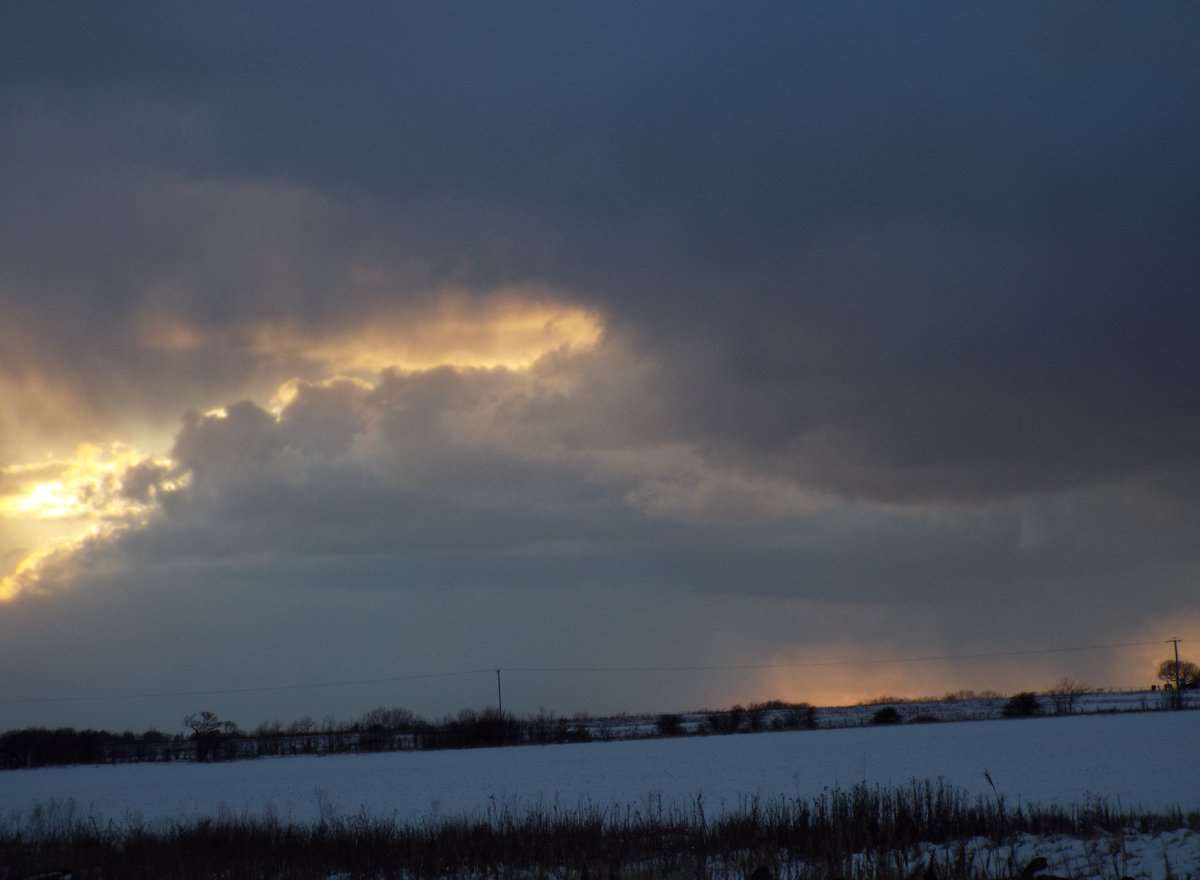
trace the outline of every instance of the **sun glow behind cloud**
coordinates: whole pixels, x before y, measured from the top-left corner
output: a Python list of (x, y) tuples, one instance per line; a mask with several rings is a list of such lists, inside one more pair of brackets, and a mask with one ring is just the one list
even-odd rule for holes
[[(145, 522), (151, 512), (155, 494), (180, 487), (182, 478), (165, 476), (171, 471), (170, 460), (152, 458), (125, 444), (115, 443), (106, 445), (82, 444), (70, 456), (0, 468), (0, 520), (6, 536), (34, 547), (17, 547), (19, 560), (12, 571), (0, 574), (0, 601), (11, 600), (19, 593), (37, 586), (49, 566), (73, 555), (90, 541), (106, 539)], [(135, 475), (150, 468), (164, 475), (153, 487), (134, 488)]]
[(441, 293), (433, 301), (415, 305), (382, 307), (348, 322), (334, 317), (328, 322), (316, 325), (276, 318), (220, 327), (194, 325), (180, 317), (152, 311), (139, 320), (141, 344), (149, 350), (184, 355), (207, 351), (250, 353), (264, 364), (315, 365), (323, 369), (325, 379), (334, 374), (365, 375), (388, 369), (419, 371), (441, 367), (526, 369), (547, 353), (565, 348), (580, 349), (595, 346), (603, 334), (603, 321), (596, 312), (542, 293), (500, 291), (485, 299), (454, 292)]
[(577, 349), (593, 347), (602, 336), (602, 324), (597, 314), (575, 306), (537, 301), (532, 302), (503, 299), (486, 306), (471, 305), (460, 297), (448, 297), (431, 310), (416, 314), (401, 313), (383, 314), (360, 326), (332, 333), (322, 333), (284, 324), (261, 325), (251, 331), (251, 349), (259, 355), (313, 361), (326, 365), (333, 374), (364, 375), (387, 369), (418, 371), (441, 367), (526, 369), (549, 352), (565, 348)]
[[(453, 293), (439, 296), (433, 304), (390, 311), (345, 327), (316, 328), (277, 321), (216, 329), (194, 326), (179, 317), (156, 312), (141, 320), (142, 344), (148, 349), (186, 357), (201, 352), (248, 351), (273, 380), (250, 395), (269, 398), (264, 405), (278, 420), (303, 385), (322, 386), (346, 380), (373, 389), (381, 371), (419, 372), (436, 368), (526, 370), (548, 353), (594, 347), (603, 335), (603, 324), (597, 313), (548, 297), (500, 293), (484, 301)], [(142, 451), (122, 442), (76, 445), (72, 454), (0, 467), (0, 560), (9, 559), (8, 571), (0, 567), (0, 602), (41, 586), (51, 572), (73, 563), (90, 543), (108, 541), (145, 524), (157, 509), (157, 494), (184, 488), (189, 475), (177, 473), (165, 450)], [(225, 418), (225, 404), (246, 390), (231, 389), (225, 400), (215, 400), (198, 407), (206, 417)], [(158, 470), (151, 487), (136, 486), (146, 468)], [(182, 411), (163, 416), (178, 420)]]

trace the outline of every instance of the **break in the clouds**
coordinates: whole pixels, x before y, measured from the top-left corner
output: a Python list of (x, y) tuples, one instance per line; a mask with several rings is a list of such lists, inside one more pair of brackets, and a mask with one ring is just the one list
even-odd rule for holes
[[(229, 686), (468, 666), (787, 662), (856, 654), (955, 652), (968, 642), (1005, 648), (1167, 637), (1194, 618), (1200, 472), (1199, 325), (1200, 139), (1200, 18), (1187, 5), (1009, 8), (666, 4), (618, 7), (364, 4), (344, 14), (283, 4), (83, 6), (10, 3), (0, 23), (0, 660), (10, 669), (0, 699)], [(1147, 657), (1103, 654), (992, 668), (899, 669), (865, 683), (830, 674), (692, 681), (529, 682), (523, 707), (609, 708), (767, 696), (846, 698), (881, 689), (1038, 685), (1064, 671), (1109, 685), (1147, 677)], [(73, 703), (57, 717), (121, 722), (120, 709)], [(294, 694), (243, 713), (321, 712)], [(458, 706), (479, 696), (420, 693), (413, 708)], [(2, 718), (16, 724), (46, 709), (9, 703)], [(146, 704), (140, 717), (169, 720), (167, 709)], [(330, 705), (352, 712), (356, 697), (339, 693)]]

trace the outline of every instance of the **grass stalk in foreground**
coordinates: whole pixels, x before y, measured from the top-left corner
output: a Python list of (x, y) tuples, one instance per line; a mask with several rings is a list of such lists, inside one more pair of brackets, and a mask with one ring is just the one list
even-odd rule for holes
[[(1008, 805), (1002, 797), (976, 798), (942, 782), (916, 781), (896, 789), (864, 785), (807, 798), (749, 802), (716, 816), (708, 815), (700, 798), (684, 809), (655, 802), (618, 808), (586, 805), (569, 810), (555, 806), (517, 811), (497, 809), (477, 818), (447, 818), (405, 823), (362, 815), (339, 817), (324, 808), (321, 820), (309, 825), (288, 824), (271, 817), (229, 816), (186, 822), (100, 824), (80, 815), (70, 802), (40, 806), (25, 817), (0, 823), (0, 880), (70, 868), (74, 877), (244, 878), (455, 877), (744, 877), (762, 865), (771, 877), (817, 878), (836, 877), (852, 880), (909, 878), (917, 868), (906, 855), (916, 844), (980, 840), (1001, 844), (1022, 834), (1088, 837), (1134, 830), (1147, 833), (1183, 828), (1200, 829), (1200, 814), (1135, 812), (1098, 800), (1068, 808)], [(963, 845), (936, 871), (939, 878), (1017, 876), (1021, 866), (981, 865)]]

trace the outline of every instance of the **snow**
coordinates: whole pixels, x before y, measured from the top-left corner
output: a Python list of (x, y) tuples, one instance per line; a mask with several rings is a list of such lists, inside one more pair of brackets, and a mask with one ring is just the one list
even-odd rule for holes
[(0, 772), (0, 817), (21, 818), (36, 805), (73, 800), (81, 814), (105, 821), (183, 819), (210, 816), (272, 813), (284, 820), (307, 822), (320, 818), (322, 811), (411, 820), (450, 815), (484, 815), (499, 805), (517, 811), (537, 806), (644, 805), (661, 797), (662, 805), (688, 807), (701, 793), (707, 814), (743, 805), (749, 798), (808, 797), (828, 788), (859, 783), (904, 784), (913, 779), (940, 779), (978, 794), (990, 795), (985, 769), (1009, 803), (1073, 804), (1100, 795), (1128, 808), (1200, 810), (1200, 768), (1190, 759), (1200, 738), (1200, 712), (1093, 715), (1055, 718), (733, 735), (550, 746), (263, 759), (217, 764), (169, 763), (34, 769)]
[(926, 867), (932, 859), (938, 864), (955, 863), (963, 855), (990, 877), (1012, 877), (1034, 858), (1040, 856), (1047, 860), (1046, 873), (1057, 876), (1099, 878), (1110, 880), (1131, 877), (1137, 880), (1183, 880), (1200, 877), (1200, 832), (1186, 829), (1153, 834), (1130, 832), (1102, 835), (1084, 839), (1060, 835), (1048, 836), (1020, 835), (1010, 843), (998, 844), (984, 838), (938, 845), (922, 845), (906, 855), (912, 870)]

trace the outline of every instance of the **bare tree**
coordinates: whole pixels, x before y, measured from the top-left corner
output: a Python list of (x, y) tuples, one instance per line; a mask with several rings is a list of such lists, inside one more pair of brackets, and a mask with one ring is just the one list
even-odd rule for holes
[(317, 724), (311, 716), (306, 715), (290, 723), (287, 728), (287, 732), (295, 734), (303, 734), (310, 733), (316, 730)]
[(1046, 693), (1052, 700), (1054, 708), (1056, 714), (1072, 714), (1075, 710), (1076, 702), (1078, 698), (1090, 692), (1091, 688), (1085, 683), (1067, 676), (1063, 676)]
[(210, 735), (219, 733), (223, 723), (219, 718), (216, 713), (207, 710), (187, 715), (184, 720), (184, 726), (190, 728), (195, 736)]
[(187, 715), (184, 719), (184, 726), (191, 729), (195, 747), (195, 756), (197, 761), (205, 761), (213, 756), (215, 747), (219, 740), (222, 730), (225, 725), (214, 712), (205, 710)]
[(1200, 687), (1200, 667), (1192, 662), (1184, 660), (1166, 659), (1161, 662), (1157, 671), (1157, 676), (1164, 684), (1164, 690), (1169, 694), (1171, 703), (1177, 708), (1181, 708), (1183, 704), (1183, 695), (1182, 691)]
[(1188, 689), (1200, 686), (1200, 666), (1187, 660), (1182, 660), (1177, 663), (1172, 659), (1161, 661), (1156, 677), (1175, 688), (1177, 681), (1180, 689)]
[(364, 729), (393, 730), (391, 731), (409, 729), (416, 725), (419, 720), (417, 716), (409, 710), (399, 707), (394, 708), (378, 707), (363, 714), (357, 723)]

